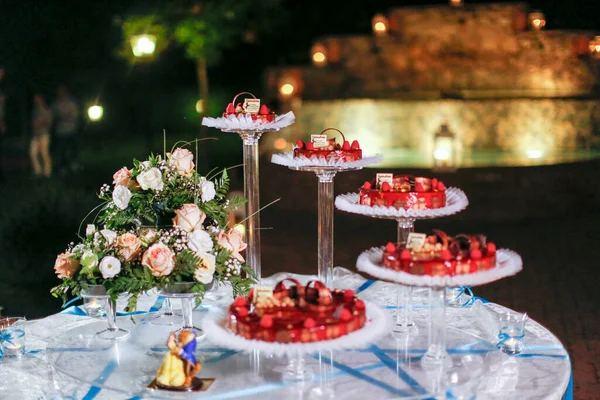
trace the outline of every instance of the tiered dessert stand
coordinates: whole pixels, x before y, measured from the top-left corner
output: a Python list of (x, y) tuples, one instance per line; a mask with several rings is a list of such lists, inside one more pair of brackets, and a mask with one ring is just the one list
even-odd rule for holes
[(484, 271), (454, 276), (439, 276), (415, 275), (401, 271), (397, 271), (384, 267), (382, 263), (383, 250), (379, 248), (373, 248), (362, 253), (357, 259), (357, 269), (376, 278), (409, 286), (430, 288), (429, 303), (431, 309), (428, 326), (429, 347), (421, 361), (424, 368), (437, 368), (450, 362), (446, 348), (446, 287), (475, 286), (490, 283), (503, 278), (514, 275), (522, 269), (522, 259), (518, 254), (510, 250), (504, 249), (498, 250), (496, 256), (497, 262), (496, 267)]
[[(237, 133), (243, 141), (244, 185), (244, 194), (247, 199), (247, 227), (246, 231), (247, 237), (247, 262), (252, 269), (259, 283), (261, 279), (260, 222), (259, 212), (260, 208), (259, 192), (259, 153), (258, 144), (263, 133), (277, 131), (294, 123), (295, 119), (293, 112), (289, 112), (283, 115), (278, 116), (271, 122), (253, 121), (251, 115), (211, 118), (203, 117), (202, 125), (217, 128), (224, 132)], [(239, 96), (246, 95), (256, 98), (252, 93), (242, 92), (235, 96), (232, 103), (235, 104)]]
[[(465, 209), (469, 205), (468, 200), (464, 192), (457, 188), (451, 187), (446, 190), (446, 206), (435, 209), (398, 209), (391, 207), (360, 205), (358, 193), (350, 193), (336, 197), (335, 205), (338, 209), (346, 212), (368, 216), (375, 218), (397, 220), (397, 244), (406, 243), (408, 236), (414, 229), (414, 224), (416, 220), (437, 218), (452, 215)], [(396, 321), (393, 331), (399, 334), (416, 334), (418, 329), (412, 318), (411, 314), (413, 299), (413, 290), (411, 286), (407, 286), (397, 281), (392, 281), (398, 283)]]
[[(292, 170), (299, 171), (314, 172), (319, 181), (318, 192), (318, 278), (328, 286), (333, 286), (333, 267), (334, 205), (333, 201), (334, 185), (334, 179), (337, 173), (360, 170), (365, 166), (380, 163), (383, 159), (381, 155), (368, 156), (356, 161), (326, 160), (313, 157), (309, 158), (294, 158), (293, 152), (273, 155), (271, 161), (276, 164), (285, 166)], [(331, 130), (340, 131), (333, 128), (327, 128), (321, 133)]]

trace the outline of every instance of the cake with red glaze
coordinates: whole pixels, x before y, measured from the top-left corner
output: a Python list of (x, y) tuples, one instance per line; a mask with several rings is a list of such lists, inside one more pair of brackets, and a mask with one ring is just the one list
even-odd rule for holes
[[(249, 115), (253, 121), (272, 122), (275, 120), (276, 115), (264, 104), (260, 105), (260, 100), (250, 93), (246, 92), (242, 92), (235, 96), (232, 102), (228, 104), (224, 113), (223, 112), (223, 117), (227, 118), (231, 116), (239, 117)], [(239, 96), (244, 95), (244, 93), (253, 97), (244, 99), (244, 102), (236, 102)]]
[(385, 267), (398, 271), (403, 271), (414, 275), (451, 276), (487, 270), (496, 267), (496, 245), (492, 242), (487, 241), (486, 237), (482, 235), (458, 235), (454, 237), (449, 236), (443, 231), (435, 230), (433, 235), (427, 236), (422, 246), (411, 247), (409, 238), (409, 245), (396, 245), (389, 242), (383, 251), (382, 262)]
[[(355, 140), (351, 143), (345, 139), (344, 133), (334, 128), (327, 128), (318, 135), (311, 135), (311, 141), (305, 143), (298, 139), (297, 146), (294, 150), (294, 158), (299, 158), (304, 157), (309, 158), (314, 157), (322, 159), (338, 161), (354, 161), (362, 159), (362, 150), (359, 143)], [(336, 138), (328, 138), (323, 134), (330, 129), (338, 132), (342, 135), (342, 144), (336, 142)]]
[[(366, 321), (366, 307), (364, 302), (356, 298), (352, 290), (329, 289), (321, 281), (311, 281), (305, 287), (301, 286), (297, 280), (290, 278), (279, 282), (275, 287), (272, 296), (254, 299), (254, 288), (247, 297), (237, 297), (229, 309), (229, 315), (227, 321), (227, 325), (232, 332), (245, 338), (268, 342), (291, 343), (304, 343), (335, 339), (362, 328)], [(295, 284), (289, 287), (284, 284), (285, 280)]]
[(446, 188), (444, 184), (436, 178), (416, 177), (409, 175), (378, 174), (375, 180), (365, 182), (359, 191), (359, 201), (360, 205), (393, 207), (397, 209), (434, 209), (446, 206)]

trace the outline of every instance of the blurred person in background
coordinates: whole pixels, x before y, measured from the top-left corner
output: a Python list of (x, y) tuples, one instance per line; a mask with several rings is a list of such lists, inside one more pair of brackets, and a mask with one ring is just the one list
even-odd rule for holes
[(34, 106), (32, 116), (32, 136), (30, 142), (30, 157), (34, 173), (36, 177), (43, 176), (50, 177), (52, 172), (52, 160), (50, 154), (50, 130), (52, 122), (52, 113), (42, 95), (36, 93), (33, 98)]
[(78, 157), (78, 148), (79, 108), (76, 102), (70, 94), (66, 85), (60, 85), (57, 90), (57, 97), (53, 105), (52, 110), (55, 124), (54, 133), (54, 147), (56, 150), (56, 167), (62, 176), (70, 172), (77, 172), (79, 168)]

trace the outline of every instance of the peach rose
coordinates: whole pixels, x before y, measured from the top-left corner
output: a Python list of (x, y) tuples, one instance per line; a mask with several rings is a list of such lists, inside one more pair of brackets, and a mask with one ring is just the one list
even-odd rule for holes
[(59, 279), (68, 278), (73, 277), (76, 271), (80, 268), (80, 264), (78, 261), (71, 259), (72, 255), (70, 252), (66, 252), (57, 256), (57, 258), (55, 262), (54, 269)]
[(149, 268), (154, 276), (168, 276), (172, 271), (175, 264), (175, 255), (167, 246), (162, 243), (156, 243), (149, 247), (147, 251), (143, 255), (141, 264)]
[(129, 262), (135, 259), (140, 253), (141, 243), (137, 236), (131, 233), (124, 233), (118, 237), (116, 241), (116, 245), (118, 249), (118, 254), (125, 262)]
[(193, 154), (189, 150), (181, 148), (177, 148), (170, 155), (168, 159), (168, 163), (170, 166), (175, 167), (179, 175), (185, 176), (189, 176), (193, 171), (195, 166), (193, 160)]
[(115, 186), (129, 186), (131, 183), (131, 170), (130, 170), (126, 167), (122, 167), (121, 169), (114, 173), (113, 178), (113, 183)]
[(198, 208), (197, 204), (184, 204), (181, 208), (175, 211), (176, 216), (172, 219), (174, 226), (178, 226), (188, 232), (192, 232), (198, 229), (202, 229), (202, 224), (206, 218), (206, 214)]
[(242, 240), (243, 238), (242, 233), (235, 229), (230, 229), (228, 232), (222, 231), (218, 234), (217, 239), (217, 243), (222, 247), (230, 251), (231, 251), (233, 257), (240, 261), (240, 262), (244, 262), (244, 258), (238, 253), (246, 248), (247, 244)]

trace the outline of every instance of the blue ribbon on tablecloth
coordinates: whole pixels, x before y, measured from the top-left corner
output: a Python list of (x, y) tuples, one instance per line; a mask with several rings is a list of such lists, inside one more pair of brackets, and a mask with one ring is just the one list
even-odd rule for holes
[(358, 294), (367, 289), (371, 286), (377, 281), (373, 280), (367, 280), (357, 289), (356, 294)]

